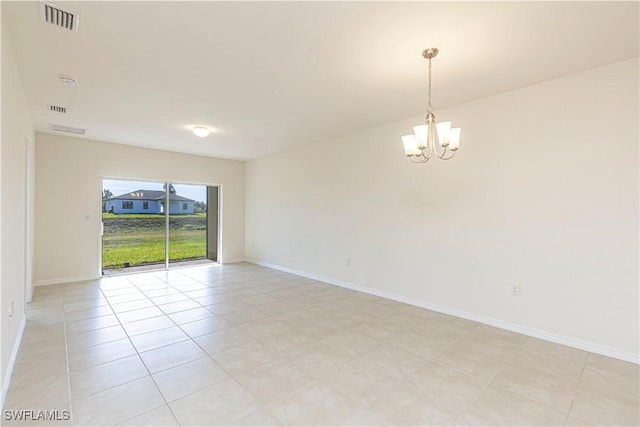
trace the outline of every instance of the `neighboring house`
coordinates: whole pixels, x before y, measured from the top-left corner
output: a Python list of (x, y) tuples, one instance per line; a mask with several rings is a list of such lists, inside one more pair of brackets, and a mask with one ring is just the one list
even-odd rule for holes
[[(165, 191), (149, 190), (145, 190), (141, 189), (106, 200), (105, 205), (106, 211), (116, 214), (138, 214), (142, 213), (155, 214), (161, 214), (165, 212), (166, 195)], [(169, 214), (194, 214), (194, 200), (169, 192)]]

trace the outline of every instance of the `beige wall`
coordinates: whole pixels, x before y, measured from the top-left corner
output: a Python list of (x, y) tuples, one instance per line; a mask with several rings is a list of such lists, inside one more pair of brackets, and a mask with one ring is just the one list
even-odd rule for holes
[[(21, 331), (25, 317), (25, 301), (29, 294), (30, 287), (27, 254), (30, 250), (27, 235), (27, 226), (30, 220), (27, 191), (28, 185), (26, 164), (28, 156), (33, 156), (33, 146), (34, 134), (26, 99), (14, 54), (13, 46), (3, 21), (2, 23), (1, 115), (2, 119), (1, 135), (0, 190), (1, 197), (0, 244), (1, 261), (0, 266), (0, 313), (1, 335), (0, 341), (1, 355), (1, 373), (0, 377), (2, 393), (0, 405), (4, 400), (10, 374), (11, 362), (21, 338)], [(12, 303), (14, 308), (12, 318), (8, 315)]]
[[(439, 120), (449, 119), (462, 128), (460, 155), (448, 162), (435, 160), (417, 166), (404, 157), (400, 137), (421, 121), (423, 115), (247, 163), (246, 178), (246, 247), (247, 259), (401, 299), (627, 359), (638, 361), (639, 340), (638, 243), (638, 59), (634, 59), (442, 110), (435, 110)], [(509, 295), (513, 283), (522, 286), (519, 298)]]
[(244, 162), (225, 160), (105, 143), (83, 139), (37, 133), (36, 142), (36, 171), (35, 284), (44, 284), (99, 277), (101, 205), (101, 177), (156, 180), (204, 184), (222, 185), (221, 228), (222, 249), (221, 262), (234, 262), (244, 259)]

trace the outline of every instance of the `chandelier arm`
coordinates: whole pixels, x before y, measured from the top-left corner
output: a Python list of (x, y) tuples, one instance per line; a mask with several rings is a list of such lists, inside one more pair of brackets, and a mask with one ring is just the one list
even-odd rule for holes
[(415, 163), (425, 163), (430, 160), (430, 156), (425, 156), (424, 151), (425, 150), (422, 150), (421, 154), (416, 156), (410, 157), (410, 160)]
[[(422, 151), (422, 156), (426, 159), (424, 162), (428, 161), (432, 156), (432, 150), (430, 145), (428, 144)], [(425, 151), (427, 152), (425, 156)]]
[(442, 157), (438, 157), (443, 160), (448, 160), (452, 159), (455, 155), (457, 151), (451, 151), (451, 155), (447, 157), (444, 157), (444, 152)]
[[(443, 147), (443, 151), (441, 155), (440, 153), (439, 155), (438, 150), (435, 146), (440, 144), (436, 144), (434, 140), (434, 149), (433, 147), (436, 156), (441, 159), (445, 159), (445, 157), (447, 153), (447, 147)], [(447, 157), (446, 159), (448, 159)]]

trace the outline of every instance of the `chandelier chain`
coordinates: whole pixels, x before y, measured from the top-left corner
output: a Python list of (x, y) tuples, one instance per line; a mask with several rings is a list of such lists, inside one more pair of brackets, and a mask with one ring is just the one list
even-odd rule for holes
[(432, 104), (431, 95), (432, 91), (431, 87), (432, 87), (431, 83), (432, 77), (432, 60), (431, 55), (428, 59), (429, 65), (428, 72), (429, 70), (428, 77), (428, 112), (432, 114), (433, 107), (432, 109)]

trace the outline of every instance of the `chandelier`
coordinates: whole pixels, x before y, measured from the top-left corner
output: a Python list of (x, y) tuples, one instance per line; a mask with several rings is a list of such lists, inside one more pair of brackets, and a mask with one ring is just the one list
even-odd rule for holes
[[(427, 59), (429, 63), (428, 96), (428, 110), (425, 119), (425, 124), (413, 127), (414, 134), (402, 136), (405, 153), (414, 163), (425, 163), (430, 160), (433, 156), (445, 160), (453, 158), (459, 146), (461, 128), (451, 128), (451, 122), (449, 121), (436, 123), (431, 100), (432, 59), (438, 54), (438, 48), (429, 48), (422, 52), (423, 57)], [(437, 148), (438, 145), (441, 149)]]

